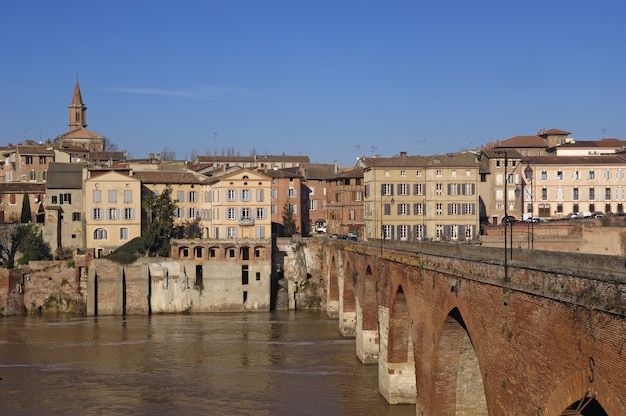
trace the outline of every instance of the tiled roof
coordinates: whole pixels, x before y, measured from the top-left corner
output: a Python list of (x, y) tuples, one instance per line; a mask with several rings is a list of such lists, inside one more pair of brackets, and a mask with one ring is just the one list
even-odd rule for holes
[(70, 139), (74, 138), (81, 139), (104, 139), (104, 137), (90, 130), (81, 127), (70, 131), (60, 135), (56, 138), (66, 139)]
[(82, 189), (83, 185), (83, 171), (84, 165), (77, 163), (63, 163), (53, 162), (49, 164), (46, 185), (47, 189)]
[(544, 135), (568, 135), (572, 133), (570, 132), (552, 128), (554, 129), (544, 130), (541, 131), (537, 134)]
[(54, 150), (51, 145), (17, 145), (17, 152), (22, 155), (35, 155), (50, 156), (54, 156)]
[(626, 159), (624, 156), (616, 155), (602, 155), (598, 156), (544, 156), (526, 157), (522, 159), (522, 164), (539, 165), (598, 165), (613, 165), (626, 164)]
[(15, 182), (4, 182), (0, 184), (0, 193), (45, 193), (45, 183)]
[(548, 146), (547, 142), (541, 137), (537, 135), (533, 136), (516, 136), (505, 140), (498, 143), (496, 147), (505, 148), (547, 148)]
[(211, 163), (215, 162), (223, 163), (227, 162), (232, 163), (245, 163), (264, 162), (294, 162), (305, 163), (309, 162), (309, 156), (270, 155), (242, 156), (213, 156), (207, 155), (205, 156), (197, 156), (198, 163)]
[(579, 148), (583, 147), (602, 148), (620, 148), (626, 146), (626, 141), (613, 138), (607, 138), (602, 140), (582, 141), (578, 140), (562, 144), (557, 147), (570, 148)]
[(178, 172), (156, 171), (137, 171), (139, 172), (134, 172), (133, 177), (139, 180), (143, 183), (158, 184), (202, 184), (207, 182), (208, 178), (192, 172)]
[(307, 163), (302, 165), (304, 172), (304, 176), (309, 180), (324, 180), (331, 179), (337, 177), (337, 175), (335, 172), (335, 166), (332, 164), (319, 164)]
[(286, 168), (284, 169), (268, 170), (263, 172), (263, 174), (271, 178), (303, 178), (303, 176), (300, 172), (299, 168)]

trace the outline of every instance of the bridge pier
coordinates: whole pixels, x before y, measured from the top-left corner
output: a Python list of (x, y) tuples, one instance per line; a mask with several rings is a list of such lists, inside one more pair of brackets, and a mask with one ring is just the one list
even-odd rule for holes
[[(415, 404), (417, 400), (416, 375), (414, 358), (412, 353), (413, 349), (412, 343), (410, 337), (404, 337), (390, 336), (391, 329), (395, 326), (394, 319), (390, 319), (389, 313), (389, 309), (383, 306), (379, 306), (380, 328), (380, 353), (378, 362), (379, 386), (380, 392), (389, 404)], [(408, 343), (399, 347), (406, 350), (407, 354), (395, 354), (394, 351), (400, 345), (393, 345), (398, 343), (398, 338), (401, 338)], [(400, 357), (404, 355), (404, 360)]]
[(356, 353), (358, 360), (364, 364), (374, 364), (378, 363), (379, 357), (379, 339), (377, 325), (372, 329), (367, 329), (367, 321), (364, 316), (364, 312), (359, 300), (357, 297), (357, 305), (356, 320), (357, 324), (356, 331)]

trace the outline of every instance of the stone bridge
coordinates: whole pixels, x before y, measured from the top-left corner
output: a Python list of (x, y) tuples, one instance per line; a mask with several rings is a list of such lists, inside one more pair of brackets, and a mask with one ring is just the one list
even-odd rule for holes
[(410, 245), (389, 242), (357, 243), (330, 240), (323, 245), (323, 273), (325, 277), (328, 316), (339, 319), (340, 332), (346, 337), (356, 337), (356, 354), (361, 363), (378, 365), (379, 390), (390, 404), (415, 403), (417, 416), (461, 415), (626, 415), (626, 271), (623, 257), (521, 250), (506, 253), (501, 249), (459, 244), (421, 243)]

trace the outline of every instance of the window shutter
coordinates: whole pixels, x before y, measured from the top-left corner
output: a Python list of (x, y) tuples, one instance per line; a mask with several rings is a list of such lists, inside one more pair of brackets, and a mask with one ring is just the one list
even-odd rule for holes
[(385, 194), (384, 193), (385, 185), (383, 184), (381, 184), (381, 189), (380, 187), (381, 191), (380, 192), (381, 196)]
[(59, 204), (63, 204), (64, 203), (63, 198), (63, 194), (59, 194)]
[(459, 225), (458, 228), (458, 239), (461, 240), (465, 240), (465, 230), (466, 226), (464, 225)]

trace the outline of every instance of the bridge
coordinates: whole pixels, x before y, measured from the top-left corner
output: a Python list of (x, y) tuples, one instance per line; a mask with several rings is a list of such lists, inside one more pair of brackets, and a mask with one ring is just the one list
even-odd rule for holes
[(322, 244), (322, 272), (324, 276), (327, 314), (338, 319), (340, 331), (345, 337), (356, 337), (356, 354), (361, 363), (378, 365), (379, 391), (390, 404), (415, 403), (418, 416), (461, 415), (626, 415), (626, 269), (623, 257), (578, 254), (516, 249), (512, 252), (472, 245), (429, 242), (410, 244), (377, 240), (370, 244), (330, 240)]

